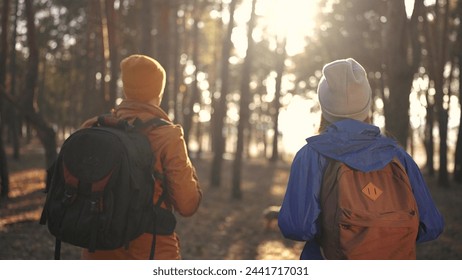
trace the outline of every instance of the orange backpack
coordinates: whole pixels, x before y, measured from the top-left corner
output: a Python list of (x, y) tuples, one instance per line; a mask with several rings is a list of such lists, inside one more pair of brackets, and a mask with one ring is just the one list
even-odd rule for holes
[(321, 191), (321, 218), (322, 224), (321, 247), (325, 258), (330, 259), (416, 259), (416, 241), (419, 225), (418, 210), (406, 171), (397, 159), (393, 159), (387, 166), (380, 170), (369, 172), (363, 172), (351, 168), (345, 164), (337, 161), (332, 161), (328, 166), (324, 175)]

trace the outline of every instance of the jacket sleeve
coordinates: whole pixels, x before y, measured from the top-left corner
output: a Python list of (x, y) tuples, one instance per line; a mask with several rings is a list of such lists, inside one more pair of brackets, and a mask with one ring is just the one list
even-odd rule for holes
[(170, 199), (176, 211), (181, 215), (185, 217), (193, 215), (197, 210), (200, 204), (202, 197), (202, 193), (196, 171), (188, 155), (185, 142), (183, 136), (182, 128), (177, 125), (170, 127), (162, 127), (158, 130), (167, 130), (163, 132), (168, 133), (168, 138), (164, 141), (162, 146), (159, 150), (160, 154), (158, 155), (161, 161), (163, 172), (166, 177)]
[(420, 243), (436, 239), (443, 231), (444, 227), (444, 218), (438, 210), (431, 196), (430, 192), (419, 168), (413, 159), (407, 153), (403, 152), (400, 159), (404, 166), (407, 172), (417, 205), (419, 213), (419, 220), (420, 218), (419, 229), (417, 239), (417, 243)]
[(306, 145), (296, 154), (291, 167), (290, 174), (286, 191), (279, 215), (278, 221), (279, 227), (282, 233), (286, 238), (299, 241), (307, 241), (313, 239), (320, 231), (320, 225), (318, 219), (320, 212), (320, 192), (322, 180), (322, 173), (326, 165), (326, 160), (307, 145)]

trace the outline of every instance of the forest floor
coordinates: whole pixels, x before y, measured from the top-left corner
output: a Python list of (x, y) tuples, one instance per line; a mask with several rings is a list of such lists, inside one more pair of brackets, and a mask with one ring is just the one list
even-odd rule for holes
[[(217, 189), (209, 186), (211, 160), (206, 157), (192, 160), (197, 170), (203, 192), (203, 201), (198, 211), (194, 216), (187, 218), (178, 217), (177, 231), (180, 237), (182, 258), (192, 260), (255, 260), (270, 259), (283, 260), (298, 259), (303, 243), (284, 239), (275, 223), (267, 229), (263, 213), (264, 209), (272, 205), (279, 205), (283, 198), (291, 162), (280, 161), (274, 164), (262, 159), (252, 159), (245, 162), (242, 174), (242, 200), (231, 200), (231, 180), (232, 162), (226, 161), (223, 167), (223, 185)], [(48, 260), (53, 258), (54, 240), (46, 228), (38, 223), (45, 197), (43, 192), (45, 175), (43, 153), (36, 144), (23, 147), (21, 160), (13, 160), (8, 152), (10, 176), (10, 198), (0, 200), (0, 260)], [(435, 241), (418, 245), (417, 259), (438, 260), (462, 260), (462, 186), (454, 184), (448, 188), (437, 186), (435, 178), (427, 178), (431, 193), (437, 205), (445, 218), (446, 224), (444, 233)], [(80, 249), (63, 243), (62, 259), (78, 259)]]

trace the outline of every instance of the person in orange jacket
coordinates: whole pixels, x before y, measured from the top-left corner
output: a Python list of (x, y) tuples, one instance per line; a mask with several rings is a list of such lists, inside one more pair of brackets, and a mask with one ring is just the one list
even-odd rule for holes
[[(154, 172), (163, 174), (166, 178), (168, 195), (166, 200), (160, 205), (164, 208), (176, 211), (180, 215), (186, 217), (192, 216), (197, 210), (201, 202), (202, 194), (197, 175), (188, 155), (182, 127), (175, 124), (171, 124), (154, 128), (148, 132), (148, 137), (151, 143), (151, 147), (156, 157), (156, 162), (154, 166)], [(132, 123), (136, 118), (145, 121), (155, 118), (161, 118), (170, 122), (168, 115), (159, 107), (165, 86), (165, 71), (159, 62), (148, 56), (135, 54), (123, 59), (120, 64), (125, 99), (111, 112), (117, 119), (125, 119)], [(113, 250), (103, 250), (90, 253), (87, 248), (82, 250), (81, 259), (149, 259), (153, 236), (149, 233), (145, 233), (131, 242), (128, 248), (123, 247)], [(166, 259), (170, 260), (181, 259), (179, 236), (175, 232), (170, 235), (156, 235), (155, 259)], [(153, 199), (155, 204), (163, 191), (160, 180), (156, 180)], [(97, 116), (84, 122), (83, 127), (90, 127), (96, 122)]]

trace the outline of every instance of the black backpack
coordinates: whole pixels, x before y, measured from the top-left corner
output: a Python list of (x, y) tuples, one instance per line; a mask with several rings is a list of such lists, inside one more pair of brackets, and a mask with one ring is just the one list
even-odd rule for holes
[[(111, 250), (125, 246), (128, 249), (129, 242), (144, 233), (153, 233), (153, 240), (151, 248), (150, 259), (154, 258), (156, 234), (164, 235), (173, 234), (176, 223), (174, 213), (159, 206), (166, 198), (166, 186), (161, 174), (153, 174), (153, 166), (155, 159), (148, 137), (142, 132), (147, 129), (171, 124), (163, 119), (156, 118), (143, 123), (137, 118), (133, 125), (124, 120), (119, 120), (107, 115), (99, 117), (97, 122), (93, 127), (81, 129), (70, 135), (63, 144), (56, 161), (48, 171), (46, 191), (47, 195), (40, 221), (42, 225), (47, 224), (50, 233), (56, 237), (55, 252), (55, 260), (60, 258), (61, 241), (87, 249), (91, 252), (98, 250)], [(154, 184), (156, 179), (162, 180), (162, 194), (154, 206), (153, 200)]]

